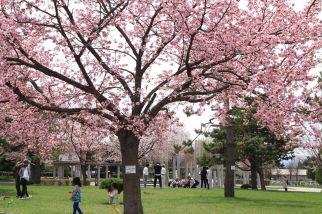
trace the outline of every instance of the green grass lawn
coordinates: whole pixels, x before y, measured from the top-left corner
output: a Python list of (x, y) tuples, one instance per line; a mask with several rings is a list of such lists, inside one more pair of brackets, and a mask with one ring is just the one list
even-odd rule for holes
[[(239, 190), (236, 191), (236, 198), (232, 198), (228, 199), (223, 197), (223, 190), (219, 189), (214, 190), (194, 189), (142, 189), (143, 204), (145, 213), (150, 214), (203, 214), (226, 213), (231, 214), (235, 213), (242, 214), (251, 214), (270, 213), (275, 214), (279, 213), (283, 214), (288, 213), (305, 213), (312, 214), (317, 213), (322, 213), (322, 193), (305, 193), (287, 192)], [(14, 214), (71, 214), (72, 203), (69, 199), (69, 192), (73, 187), (59, 186), (29, 186), (29, 192), (33, 197), (28, 200), (18, 200), (13, 197), (13, 202), (9, 208), (9, 213)], [(105, 191), (96, 187), (82, 187), (83, 196), (83, 200), (80, 206), (85, 214), (98, 214), (111, 213), (110, 208), (107, 204), (108, 197)], [(13, 186), (0, 186), (0, 194), (14, 196), (15, 194)], [(6, 201), (0, 201), (0, 211), (3, 211)], [(122, 209), (121, 204), (118, 208)]]
[(0, 182), (14, 182), (15, 179), (11, 177), (0, 177)]

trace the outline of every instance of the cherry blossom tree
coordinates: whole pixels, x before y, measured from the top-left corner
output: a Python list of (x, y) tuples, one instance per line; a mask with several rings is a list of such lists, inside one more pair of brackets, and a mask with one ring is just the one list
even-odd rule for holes
[(41, 165), (45, 160), (49, 160), (52, 154), (54, 147), (58, 145), (53, 126), (52, 113), (44, 113), (40, 111), (34, 112), (30, 110), (30, 106), (22, 105), (11, 105), (11, 102), (7, 102), (7, 105), (0, 105), (0, 135), (3, 140), (4, 138), (4, 144), (1, 144), (0, 147), (4, 146), (3, 155), (6, 160), (15, 161), (21, 161), (27, 157), (31, 160), (31, 170), (32, 174), (31, 181), (39, 185), (41, 176)]
[(9, 102), (4, 105), (0, 105), (0, 136), (5, 139), (9, 146), (20, 148), (17, 152), (11, 152), (6, 154), (7, 158), (12, 159), (20, 160), (25, 158), (28, 153), (38, 154), (42, 160), (43, 159), (48, 158), (51, 154), (54, 147), (58, 145), (58, 139), (55, 126), (53, 123), (54, 121), (53, 114), (49, 113), (44, 113), (40, 111), (34, 111), (30, 106), (22, 105), (19, 103), (11, 106), (12, 102)]
[[(249, 0), (246, 8), (242, 7), (237, 0), (199, 0), (189, 1), (167, 0), (95, 0), (91, 1), (83, 0), (68, 1), (62, 0), (1, 0), (0, 27), (0, 59), (1, 70), (0, 85), (6, 92), (1, 97), (9, 100), (12, 105), (22, 102), (35, 112), (39, 110), (53, 113), (63, 118), (67, 117), (79, 121), (91, 115), (92, 123), (99, 127), (105, 127), (106, 135), (110, 133), (117, 135), (120, 144), (123, 166), (138, 166), (138, 155), (140, 140), (145, 133), (152, 132), (161, 134), (168, 126), (172, 118), (171, 104), (177, 102), (199, 103), (205, 105), (223, 92), (229, 94), (231, 102), (235, 102), (240, 95), (251, 94), (258, 97), (265, 96), (272, 103), (279, 103), (279, 108), (269, 108), (268, 102), (258, 102), (263, 107), (257, 113), (267, 124), (274, 120), (284, 119), (285, 115), (276, 110), (289, 110), (304, 96), (296, 97), (288, 92), (302, 90), (301, 94), (312, 93), (303, 89), (312, 80), (308, 71), (316, 65), (315, 53), (321, 46), (321, 22), (317, 17), (321, 7), (321, 1), (311, 0), (302, 11), (296, 11), (287, 0)], [(124, 213), (143, 213), (140, 193), (139, 174), (124, 171)], [(272, 129), (279, 130), (280, 127), (272, 125)]]
[(96, 128), (98, 127), (94, 127), (94, 128), (87, 124), (81, 123), (71, 120), (61, 120), (60, 123), (60, 138), (59, 136), (60, 144), (60, 148), (63, 148), (63, 152), (74, 155), (78, 158), (81, 166), (81, 171), (83, 179), (83, 184), (86, 185), (87, 184), (86, 177), (86, 172), (88, 164), (93, 163), (98, 163), (96, 164), (104, 163), (108, 160), (115, 159), (114, 153), (116, 152), (113, 148), (108, 136), (105, 136), (104, 131)]

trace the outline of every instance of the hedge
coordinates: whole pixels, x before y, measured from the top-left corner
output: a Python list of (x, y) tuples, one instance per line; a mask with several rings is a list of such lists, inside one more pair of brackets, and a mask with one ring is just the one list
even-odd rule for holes
[[(47, 185), (64, 186), (71, 186), (72, 184), (72, 178), (68, 179), (68, 178), (63, 179), (45, 178), (41, 178), (41, 185)], [(91, 184), (90, 183), (90, 182), (94, 182), (96, 180), (94, 179), (87, 179), (86, 184), (87, 185)]]
[(317, 182), (321, 185), (322, 185), (322, 167), (321, 167), (317, 169), (315, 174), (315, 178)]
[(102, 181), (101, 180), (100, 187), (101, 189), (105, 189), (109, 191), (110, 191), (113, 183), (115, 183), (117, 187), (119, 193), (123, 191), (123, 179), (119, 178), (110, 178), (106, 179)]
[(242, 184), (241, 187), (241, 189), (251, 189), (251, 185), (249, 184)]

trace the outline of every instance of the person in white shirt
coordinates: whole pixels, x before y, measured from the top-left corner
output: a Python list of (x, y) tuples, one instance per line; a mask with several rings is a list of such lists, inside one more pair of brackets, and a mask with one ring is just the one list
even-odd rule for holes
[(210, 183), (212, 187), (212, 177), (211, 173), (212, 173), (209, 167), (207, 167), (207, 173), (208, 187), (209, 190), (209, 183)]
[(143, 180), (144, 188), (146, 188), (147, 181), (148, 177), (148, 173), (149, 175), (148, 170), (149, 164), (145, 164), (147, 165), (143, 168)]
[(27, 185), (29, 181), (31, 176), (30, 169), (29, 161), (30, 160), (26, 159), (23, 161), (23, 165), (19, 172), (19, 175), (21, 179), (22, 191), (20, 197), (20, 199), (25, 199), (30, 197), (27, 191)]
[(165, 183), (166, 179), (165, 180), (166, 176), (166, 170), (165, 165), (162, 165), (161, 172), (161, 176), (162, 186), (165, 187), (166, 187)]

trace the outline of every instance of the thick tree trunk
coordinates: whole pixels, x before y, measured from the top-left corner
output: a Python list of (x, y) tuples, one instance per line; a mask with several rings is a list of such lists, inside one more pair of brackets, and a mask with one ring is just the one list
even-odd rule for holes
[(236, 146), (233, 141), (233, 135), (232, 128), (231, 126), (227, 126), (226, 130), (227, 136), (227, 142), (225, 146), (225, 165), (226, 171), (225, 176), (224, 195), (226, 197), (233, 197), (235, 196), (234, 185), (234, 169), (231, 167), (235, 165), (236, 155)]
[(87, 169), (86, 164), (82, 164), (81, 166), (82, 180), (83, 186), (86, 186), (87, 184), (87, 180), (86, 171)]
[(40, 184), (41, 182), (41, 166), (40, 159), (37, 158), (35, 161), (34, 159), (31, 165), (30, 164), (31, 176), (31, 182), (34, 184)]
[[(121, 146), (122, 164), (123, 175), (124, 183), (124, 192), (123, 196), (124, 208), (124, 214), (143, 214), (143, 209), (141, 200), (140, 181), (140, 175), (138, 171), (138, 153), (139, 139), (130, 131), (124, 130), (120, 130), (117, 134)], [(127, 171), (126, 168), (130, 169), (131, 167), (134, 171), (131, 170)]]
[(258, 173), (260, 178), (261, 190), (266, 190), (265, 182), (263, 168), (261, 167), (258, 168)]
[(251, 188), (254, 189), (258, 189), (257, 186), (257, 173), (256, 166), (255, 164), (251, 162)]

